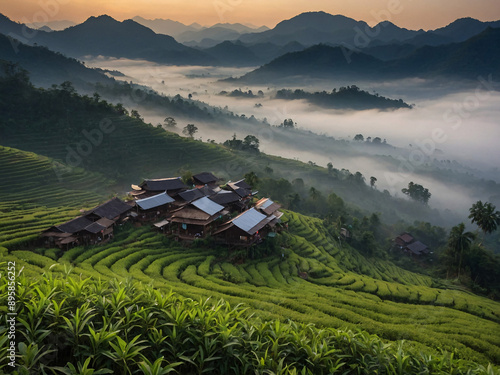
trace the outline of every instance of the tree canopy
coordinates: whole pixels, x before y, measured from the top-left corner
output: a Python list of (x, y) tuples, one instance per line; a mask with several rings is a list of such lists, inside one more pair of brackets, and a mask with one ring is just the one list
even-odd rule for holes
[(431, 196), (431, 194), (428, 189), (423, 187), (422, 185), (416, 184), (413, 182), (408, 183), (408, 188), (404, 188), (403, 187), (402, 192), (407, 195), (414, 200), (420, 202), (424, 204), (427, 204)]
[(470, 218), (472, 223), (476, 223), (479, 228), (485, 233), (491, 233), (497, 229), (500, 224), (500, 211), (495, 211), (496, 207), (489, 202), (484, 203), (481, 201), (476, 201), (469, 210), (470, 214), (468, 217)]

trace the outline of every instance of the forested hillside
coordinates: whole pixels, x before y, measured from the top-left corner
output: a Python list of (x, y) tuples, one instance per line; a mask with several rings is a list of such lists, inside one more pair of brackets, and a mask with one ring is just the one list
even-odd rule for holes
[[(239, 373), (326, 374), (339, 370), (346, 374), (378, 372), (390, 374), (422, 373), (495, 374), (500, 360), (500, 303), (421, 273), (411, 272), (395, 265), (377, 244), (388, 227), (377, 221), (377, 215), (368, 217), (358, 208), (347, 205), (334, 193), (320, 198), (318, 191), (299, 207), (322, 218), (286, 210), (282, 220), (288, 230), (250, 249), (233, 249), (215, 244), (210, 238), (186, 244), (165, 236), (148, 224), (125, 224), (117, 228), (114, 240), (99, 246), (78, 246), (68, 250), (40, 247), (36, 236), (43, 230), (72, 218), (114, 195), (124, 196), (131, 183), (140, 183), (142, 178), (163, 177), (207, 170), (227, 180), (245, 177), (252, 184), (261, 170), (268, 174), (260, 178), (261, 193), (284, 198), (286, 207), (295, 202), (293, 192), (304, 188), (304, 181), (292, 183), (283, 176), (339, 186), (338, 194), (348, 190), (371, 191), (366, 185), (335, 177), (326, 169), (296, 161), (270, 157), (255, 151), (243, 151), (180, 137), (129, 115), (121, 105), (110, 105), (98, 96), (77, 96), (69, 83), (47, 90), (32, 88), (25, 73), (8, 64), (0, 85), (1, 133), (0, 164), (2, 202), (0, 206), (0, 262), (14, 262), (19, 285), (17, 289), (19, 363), (23, 370), (36, 372), (53, 367), (67, 374), (73, 368), (108, 369), (113, 372), (146, 373), (151, 367), (175, 368), (181, 373)], [(352, 220), (353, 240), (345, 241), (335, 220), (338, 215)], [(0, 312), (8, 307), (6, 278), (1, 278)], [(8, 340), (6, 326), (0, 326), (0, 343)], [(0, 369), (8, 368), (7, 357), (2, 350)]]

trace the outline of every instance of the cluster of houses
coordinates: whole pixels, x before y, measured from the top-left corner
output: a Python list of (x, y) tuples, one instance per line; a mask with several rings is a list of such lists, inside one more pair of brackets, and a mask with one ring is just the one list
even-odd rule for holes
[(207, 171), (192, 176), (193, 186), (190, 188), (185, 185), (180, 177), (144, 180), (140, 185), (132, 185), (132, 190), (129, 194), (131, 200), (125, 202), (115, 198), (65, 223), (51, 227), (41, 234), (47, 246), (56, 246), (66, 249), (73, 246), (97, 244), (112, 238), (114, 225), (129, 221), (153, 223), (156, 228), (178, 240), (191, 240), (212, 237), (221, 243), (238, 246), (248, 246), (260, 242), (267, 237), (274, 237), (280, 228), (280, 205), (267, 198), (260, 199), (252, 206), (256, 192), (243, 180), (231, 182), (219, 187), (220, 179)]
[(407, 254), (411, 256), (418, 257), (425, 254), (429, 254), (430, 250), (427, 245), (415, 239), (411, 234), (405, 232), (399, 236), (394, 240), (397, 247), (402, 251)]

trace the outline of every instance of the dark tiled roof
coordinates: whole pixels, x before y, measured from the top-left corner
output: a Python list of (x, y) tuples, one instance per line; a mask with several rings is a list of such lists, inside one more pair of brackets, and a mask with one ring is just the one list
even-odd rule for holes
[(91, 233), (96, 234), (107, 228), (97, 222), (94, 222), (85, 228), (85, 230)]
[(178, 190), (188, 188), (182, 181), (180, 177), (174, 177), (176, 178), (153, 179), (148, 179), (144, 181), (141, 185), (144, 189), (152, 191), (159, 191)]
[(245, 197), (251, 194), (252, 192), (251, 187), (244, 180), (242, 180), (235, 182), (231, 182), (227, 184), (231, 189), (241, 197)]
[(125, 213), (132, 209), (132, 206), (129, 205), (117, 198), (114, 198), (109, 201), (97, 207), (89, 212), (92, 213), (100, 217), (104, 217), (108, 219), (112, 219)]
[(215, 195), (209, 198), (213, 201), (221, 205), (237, 202), (240, 200), (240, 196), (234, 192), (233, 191), (221, 190)]
[(218, 178), (211, 173), (209, 172), (203, 172), (192, 176), (195, 183), (201, 184), (205, 184), (216, 183), (218, 180)]
[(211, 196), (215, 194), (215, 191), (208, 187), (204, 186), (204, 187), (196, 189), (193, 189), (182, 192), (178, 194), (181, 198), (188, 202), (207, 196)]
[(67, 222), (57, 226), (55, 227), (65, 233), (75, 233), (80, 231), (84, 229), (88, 226), (92, 224), (91, 220), (83, 216), (81, 216)]
[(410, 234), (406, 233), (403, 234), (398, 237), (402, 241), (407, 244), (413, 241), (414, 239)]
[(416, 241), (408, 245), (407, 246), (408, 250), (417, 255), (419, 255), (423, 252), (427, 250), (428, 248), (426, 245), (419, 241)]

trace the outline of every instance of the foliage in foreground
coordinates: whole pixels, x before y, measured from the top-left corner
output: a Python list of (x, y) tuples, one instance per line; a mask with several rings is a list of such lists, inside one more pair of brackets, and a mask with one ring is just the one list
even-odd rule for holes
[[(250, 315), (242, 305), (232, 306), (226, 301), (194, 301), (135, 282), (99, 281), (75, 278), (70, 275), (47, 273), (37, 280), (18, 276), (17, 299), (18, 316), (17, 321), (18, 363), (17, 374), (56, 373), (71, 374), (92, 373), (92, 369), (101, 369), (93, 373), (148, 374), (164, 374), (174, 371), (183, 374), (325, 374), (329, 373), (350, 374), (497, 374), (496, 369), (457, 359), (450, 353), (432, 354), (407, 352), (403, 341), (396, 344), (384, 343), (379, 337), (359, 331), (329, 329), (320, 329), (311, 324), (298, 324), (292, 321), (262, 321)], [(0, 282), (0, 306), (7, 306), (7, 283), (3, 277)], [(0, 353), (0, 370), (9, 370), (4, 349)], [(0, 344), (6, 340), (7, 329), (3, 320), (0, 329)]]

